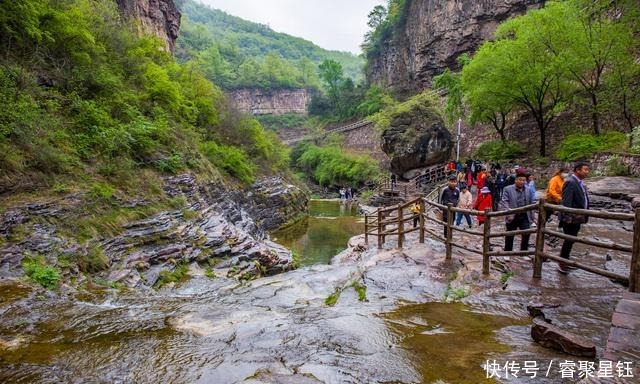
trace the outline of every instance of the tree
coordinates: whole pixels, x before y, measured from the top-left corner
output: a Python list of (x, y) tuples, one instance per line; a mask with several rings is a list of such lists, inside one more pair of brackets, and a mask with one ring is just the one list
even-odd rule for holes
[(549, 51), (542, 38), (541, 28), (553, 20), (548, 20), (548, 14), (542, 10), (530, 11), (524, 16), (512, 19), (500, 25), (496, 32), (496, 40), (482, 45), (471, 62), (462, 69), (462, 85), (467, 97), (475, 95), (476, 101), (481, 94), (484, 102), (470, 106), (478, 116), (489, 116), (493, 113), (500, 113), (501, 107), (505, 113), (509, 108), (518, 106), (527, 110), (536, 121), (540, 136), (540, 156), (546, 156), (546, 135), (549, 125), (565, 106), (567, 91), (567, 84), (563, 76), (567, 70), (565, 57)]
[(344, 75), (342, 67), (339, 63), (331, 59), (327, 59), (320, 64), (318, 74), (324, 85), (332, 102), (334, 107), (338, 107), (340, 96), (340, 91), (342, 84), (344, 81)]

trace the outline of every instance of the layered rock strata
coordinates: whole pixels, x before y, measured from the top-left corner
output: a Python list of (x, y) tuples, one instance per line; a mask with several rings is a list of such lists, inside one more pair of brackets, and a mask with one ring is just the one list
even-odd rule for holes
[(246, 88), (231, 91), (227, 93), (228, 98), (232, 106), (241, 112), (256, 115), (263, 115), (267, 114), (280, 115), (289, 113), (307, 115), (310, 102), (311, 102), (312, 92), (307, 89), (270, 89)]
[[(64, 261), (85, 258), (90, 254), (102, 255), (106, 269), (97, 276), (132, 287), (154, 286), (163, 270), (174, 270), (178, 264), (204, 262), (229, 275), (247, 278), (255, 276), (276, 274), (293, 268), (292, 254), (289, 250), (267, 239), (264, 232), (303, 214), (308, 198), (301, 190), (277, 177), (261, 181), (248, 191), (230, 191), (215, 183), (204, 184), (197, 182), (194, 174), (166, 177), (164, 190), (169, 197), (185, 199), (185, 205), (176, 209), (159, 212), (146, 219), (131, 222), (124, 225), (120, 234), (112, 237), (97, 237), (83, 244), (59, 229), (59, 222), (77, 220), (85, 203), (83, 194), (74, 194), (44, 203), (23, 204), (6, 210), (0, 217), (0, 276), (20, 276), (23, 272), (20, 265), (25, 255), (43, 255), (48, 263), (65, 270)], [(148, 205), (143, 199), (117, 203), (124, 208)], [(298, 203), (289, 208), (283, 208), (290, 200)], [(75, 265), (67, 273), (80, 274)], [(250, 212), (258, 213), (255, 221)], [(257, 203), (251, 196), (258, 196)]]

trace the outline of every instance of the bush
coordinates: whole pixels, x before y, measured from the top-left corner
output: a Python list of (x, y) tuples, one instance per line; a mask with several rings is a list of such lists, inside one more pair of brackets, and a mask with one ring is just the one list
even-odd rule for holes
[(381, 172), (376, 161), (368, 157), (364, 156), (352, 155), (344, 152), (343, 149), (336, 146), (320, 147), (313, 145), (303, 146), (304, 150), (300, 155), (297, 151), (296, 156), (299, 154), (296, 165), (311, 174), (315, 180), (321, 185), (360, 185), (375, 178)]
[(56, 288), (61, 278), (60, 273), (56, 268), (47, 264), (44, 258), (40, 256), (36, 258), (28, 258), (23, 261), (22, 266), (25, 273), (30, 279), (48, 289)]
[(629, 135), (630, 135), (630, 150), (631, 152), (636, 154), (640, 154), (640, 126), (636, 126)]
[(496, 161), (512, 159), (522, 155), (527, 152), (525, 147), (518, 143), (512, 142), (502, 143), (504, 142), (498, 140), (496, 141), (491, 141), (481, 144), (476, 151), (476, 157), (492, 161)]
[(160, 288), (168, 283), (177, 282), (181, 281), (187, 273), (189, 268), (186, 263), (181, 263), (177, 265), (173, 271), (166, 270), (162, 270), (159, 275), (159, 278), (155, 285), (156, 288)]
[(163, 172), (175, 174), (177, 173), (185, 167), (185, 164), (181, 155), (176, 153), (175, 153), (170, 156), (164, 159), (159, 160), (157, 164), (158, 169)]
[(88, 193), (90, 197), (99, 200), (108, 200), (112, 198), (116, 191), (115, 188), (108, 184), (104, 183), (94, 183)]
[(556, 151), (556, 155), (560, 160), (571, 161), (590, 158), (597, 152), (622, 150), (627, 144), (627, 139), (626, 135), (620, 132), (608, 132), (600, 135), (580, 133), (567, 136), (560, 145)]
[(200, 149), (207, 158), (214, 166), (232, 176), (246, 183), (252, 183), (255, 178), (255, 165), (252, 164), (247, 155), (242, 149), (235, 147), (215, 144), (217, 143), (211, 141), (201, 144)]
[(607, 159), (606, 164), (606, 174), (612, 176), (629, 176), (631, 173), (629, 167), (623, 163), (619, 156), (613, 155)]

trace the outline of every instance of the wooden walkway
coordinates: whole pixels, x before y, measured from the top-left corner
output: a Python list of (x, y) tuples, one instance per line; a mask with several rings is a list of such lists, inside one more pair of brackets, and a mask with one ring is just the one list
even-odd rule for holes
[(629, 361), (640, 362), (640, 293), (629, 292), (625, 292), (622, 298), (618, 304), (612, 317), (612, 325), (603, 358), (612, 361)]

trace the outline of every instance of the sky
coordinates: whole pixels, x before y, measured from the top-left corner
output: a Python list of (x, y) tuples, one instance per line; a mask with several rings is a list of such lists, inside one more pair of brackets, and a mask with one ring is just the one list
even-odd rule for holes
[(357, 54), (361, 53), (360, 44), (362, 43), (364, 34), (368, 31), (367, 16), (374, 6), (379, 4), (386, 5), (386, 0), (196, 0), (212, 7), (241, 18), (270, 26), (273, 30), (309, 40), (323, 48), (331, 50), (347, 51)]

